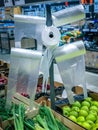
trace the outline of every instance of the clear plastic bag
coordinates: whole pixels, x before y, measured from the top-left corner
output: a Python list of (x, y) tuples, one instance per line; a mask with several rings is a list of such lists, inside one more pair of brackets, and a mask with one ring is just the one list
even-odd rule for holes
[(29, 95), (30, 97), (30, 101), (29, 105), (31, 108), (33, 104), (32, 104), (35, 97), (37, 85), (39, 73), (40, 64), (42, 53), (37, 51), (27, 50), (28, 49), (13, 48), (11, 51), (10, 68), (8, 81), (8, 85), (7, 100), (7, 105), (11, 103), (12, 98), (14, 94), (18, 92), (18, 93), (22, 94), (20, 93), (25, 93)]
[(83, 89), (84, 93), (84, 97), (87, 97), (86, 81), (85, 76), (85, 63), (84, 59), (85, 49), (82, 41), (78, 41), (80, 42), (76, 42), (72, 44), (66, 45), (62, 47), (58, 50), (56, 50), (55, 55), (55, 57), (57, 64), (62, 80), (64, 84), (65, 89), (67, 93), (67, 97), (68, 97), (70, 103), (72, 104), (74, 101), (73, 94), (71, 90), (73, 89), (71, 88), (80, 84)]

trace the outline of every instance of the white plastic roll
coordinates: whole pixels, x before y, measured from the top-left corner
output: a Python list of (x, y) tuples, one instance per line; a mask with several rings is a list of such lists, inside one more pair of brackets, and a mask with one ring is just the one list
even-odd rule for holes
[(84, 20), (85, 18), (85, 14), (83, 5), (79, 5), (71, 7), (70, 7), (56, 12), (52, 14), (54, 15), (52, 15), (53, 21), (53, 25), (57, 26), (56, 27), (64, 25), (69, 24), (80, 21), (80, 20)]
[(48, 27), (46, 25), (42, 32), (42, 39), (43, 43), (46, 47), (51, 46), (53, 46), (59, 44), (60, 38), (60, 33), (58, 29), (56, 27), (52, 26)]
[(38, 16), (34, 16), (22, 15), (15, 14), (14, 17), (14, 21), (17, 22), (21, 22), (31, 24), (29, 23), (34, 24), (45, 24), (46, 23), (46, 19), (43, 17)]

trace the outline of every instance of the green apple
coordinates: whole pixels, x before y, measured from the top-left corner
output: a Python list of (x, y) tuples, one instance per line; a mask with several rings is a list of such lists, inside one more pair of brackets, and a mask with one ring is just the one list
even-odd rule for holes
[(71, 108), (68, 106), (64, 106), (63, 105), (62, 110), (69, 111), (67, 112), (71, 111)]
[(86, 122), (87, 122), (92, 126), (94, 126), (95, 125), (93, 121), (89, 120), (86, 120)]
[(91, 110), (90, 109), (89, 114), (93, 114), (93, 115), (97, 116), (97, 111), (93, 110)]
[(82, 105), (81, 110), (84, 110), (89, 111), (89, 110), (88, 106), (83, 106)]
[(91, 125), (87, 122), (83, 122), (82, 125), (82, 126), (88, 130), (92, 129), (91, 128)]
[(63, 115), (65, 116), (69, 116), (69, 112), (67, 110), (63, 110)]
[(95, 123), (95, 126), (98, 127), (98, 123)]
[(85, 121), (85, 117), (84, 116), (80, 116), (78, 117), (77, 118), (77, 122), (84, 122)]
[(71, 109), (75, 111), (79, 112), (80, 109), (78, 108), (80, 107), (74, 106), (73, 105)]
[(90, 120), (94, 122), (96, 119), (95, 115), (91, 114), (89, 114), (86, 118), (86, 120)]
[(98, 112), (98, 107), (93, 105), (93, 106), (90, 107), (90, 110), (96, 110), (94, 111)]
[(86, 99), (85, 97), (85, 101), (87, 101), (91, 103), (92, 102), (92, 98), (91, 97), (87, 97)]
[(92, 104), (90, 104), (98, 107), (98, 101), (92, 101)]
[(78, 112), (73, 110), (71, 111), (70, 111), (69, 115), (74, 115), (72, 116), (78, 117)]
[(67, 118), (69, 118), (71, 120), (75, 122), (77, 122), (77, 120), (75, 116), (71, 115)]
[(98, 123), (98, 117), (97, 115), (95, 123)]
[(82, 104), (82, 106), (86, 106), (90, 107), (90, 103), (88, 101), (84, 101), (80, 104)]
[(98, 123), (98, 118), (97, 118), (95, 123)]
[(69, 111), (70, 113), (71, 109), (69, 106), (63, 106), (62, 109), (64, 117), (65, 116), (69, 116)]
[(88, 114), (89, 113), (85, 110), (82, 110), (82, 108), (79, 112), (79, 116), (84, 116), (85, 118)]
[(97, 130), (98, 128), (97, 126), (94, 126), (94, 128), (93, 126), (91, 130)]
[(77, 122), (77, 125), (78, 123), (81, 127), (82, 123), (83, 122)]
[(93, 130), (98, 130), (98, 123), (95, 123), (94, 127), (93, 125)]
[(81, 103), (79, 101), (75, 101), (72, 106), (76, 106), (80, 108), (81, 107)]

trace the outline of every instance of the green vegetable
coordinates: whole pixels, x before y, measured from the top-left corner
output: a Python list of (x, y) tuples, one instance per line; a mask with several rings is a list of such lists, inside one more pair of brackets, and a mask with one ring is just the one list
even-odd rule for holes
[(9, 109), (4, 106), (6, 106), (5, 103), (5, 99), (1, 98), (0, 99), (0, 117), (3, 121), (8, 119), (9, 118), (13, 116), (12, 111)]
[(38, 114), (35, 118), (36, 118), (36, 120), (45, 130), (49, 130), (46, 120), (44, 119)]
[(25, 124), (24, 126), (24, 130), (30, 130)]
[(59, 130), (68, 130), (68, 128), (61, 122), (57, 119), (56, 120), (57, 124), (59, 128)]
[(35, 130), (34, 126), (29, 123), (30, 122), (24, 121), (24, 125), (30, 130)]
[(40, 125), (36, 123), (35, 126), (35, 130), (46, 130), (40, 126)]
[(25, 111), (25, 107), (21, 104), (17, 105), (19, 106), (14, 105), (13, 107), (13, 111), (14, 121), (15, 130), (24, 130), (24, 119)]
[(30, 124), (30, 125), (34, 126), (34, 122), (33, 119), (27, 119), (24, 121)]
[(50, 108), (44, 105), (45, 106), (41, 106), (39, 110), (39, 114), (43, 117), (42, 118), (44, 117), (47, 123), (50, 130), (59, 130), (57, 123)]
[(3, 130), (15, 130), (13, 125), (9, 125)]

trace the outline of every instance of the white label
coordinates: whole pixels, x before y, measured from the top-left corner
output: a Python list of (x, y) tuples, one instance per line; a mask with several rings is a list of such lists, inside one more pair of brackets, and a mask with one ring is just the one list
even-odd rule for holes
[(98, 3), (96, 4), (94, 4), (94, 12), (98, 12)]
[(83, 29), (84, 32), (89, 32), (89, 29)]
[(13, 6), (12, 1), (13, 0), (4, 0), (4, 4), (6, 8), (7, 7)]
[(91, 32), (97, 32), (97, 29), (91, 29)]
[(25, 4), (25, 0), (13, 0), (15, 1), (15, 5), (24, 5)]
[(85, 9), (85, 13), (89, 13), (89, 5), (85, 5), (84, 7)]

